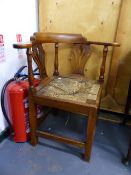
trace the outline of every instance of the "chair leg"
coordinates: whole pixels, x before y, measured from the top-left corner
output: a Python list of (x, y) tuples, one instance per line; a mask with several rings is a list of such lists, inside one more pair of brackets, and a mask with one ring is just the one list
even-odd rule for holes
[(29, 117), (30, 123), (31, 137), (30, 135), (31, 139), (31, 143), (33, 147), (34, 146), (38, 143), (38, 137), (36, 136), (37, 122), (37, 114), (36, 107), (33, 101), (33, 99), (30, 95), (29, 102)]
[(91, 108), (89, 114), (87, 122), (87, 133), (85, 147), (85, 151), (84, 158), (86, 161), (90, 161), (90, 159), (92, 147), (93, 142), (95, 133), (96, 126), (97, 116), (97, 109), (95, 108)]
[(131, 158), (131, 139), (130, 142), (127, 155), (126, 157), (122, 159), (122, 163), (127, 166), (130, 164)]

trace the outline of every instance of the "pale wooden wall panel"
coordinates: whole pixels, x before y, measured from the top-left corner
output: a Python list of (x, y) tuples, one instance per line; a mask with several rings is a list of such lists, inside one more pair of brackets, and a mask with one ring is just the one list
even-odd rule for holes
[[(131, 11), (130, 9), (131, 5), (131, 1), (129, 0), (123, 0), (122, 2), (122, 6), (121, 10), (120, 19), (118, 25), (117, 33), (116, 37), (117, 41), (119, 41), (121, 45), (121, 47), (120, 48), (115, 50), (113, 55), (111, 67), (110, 72), (109, 81), (108, 79), (107, 95), (102, 101), (102, 106), (104, 107), (115, 111), (124, 112), (124, 108), (126, 103), (127, 94), (129, 83), (129, 81), (131, 77)], [(112, 86), (109, 85), (112, 84)]]
[(119, 60), (119, 64), (117, 77), (116, 84), (114, 90), (114, 96), (118, 104), (120, 104), (124, 105), (126, 100), (127, 93), (129, 82), (129, 81), (131, 78), (131, 11), (129, 7), (131, 7), (131, 1), (129, 0), (125, 0), (125, 8), (123, 16), (123, 25), (121, 26), (120, 33), (122, 35), (121, 38), (121, 50)]

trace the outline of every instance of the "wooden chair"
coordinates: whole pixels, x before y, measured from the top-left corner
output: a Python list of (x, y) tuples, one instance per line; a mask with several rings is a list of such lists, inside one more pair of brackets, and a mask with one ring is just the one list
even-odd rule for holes
[[(38, 142), (38, 137), (42, 137), (65, 143), (74, 145), (85, 149), (84, 158), (85, 160), (89, 161), (91, 153), (92, 145), (94, 137), (96, 125), (97, 115), (100, 103), (102, 87), (104, 81), (104, 77), (106, 58), (108, 50), (108, 46), (120, 46), (116, 43), (108, 43), (88, 41), (80, 34), (41, 33), (35, 33), (31, 38), (31, 44), (14, 44), (14, 48), (27, 48), (28, 71), (29, 81), (29, 112), (31, 132), (31, 143), (34, 147)], [(53, 134), (48, 132), (38, 130), (37, 126), (36, 109), (36, 105), (41, 105), (53, 108), (61, 109), (70, 112), (82, 114), (88, 117), (87, 127), (86, 140), (82, 142), (58, 135)], [(84, 67), (86, 62), (90, 55), (90, 47), (92, 44), (104, 46), (103, 51), (103, 57), (100, 69), (100, 73), (99, 80), (90, 80), (84, 76)], [(73, 74), (65, 76), (61, 76), (58, 69), (59, 67), (58, 57), (59, 53), (59, 46), (62, 44), (72, 46), (71, 57), (71, 62), (73, 65)], [(47, 76), (44, 60), (45, 62), (45, 52), (43, 48), (44, 44), (48, 43), (53, 43), (55, 48), (54, 55), (55, 59), (54, 64), (54, 72), (51, 78)], [(34, 78), (32, 68), (32, 60), (34, 60), (38, 66), (40, 74), (40, 82), (38, 87), (34, 87)]]

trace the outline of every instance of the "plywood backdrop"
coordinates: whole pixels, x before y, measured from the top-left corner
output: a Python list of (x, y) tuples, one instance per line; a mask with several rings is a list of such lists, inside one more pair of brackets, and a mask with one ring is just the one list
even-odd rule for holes
[[(131, 79), (131, 29), (131, 11), (130, 9), (131, 5), (131, 1), (129, 0), (124, 0), (122, 1), (120, 17), (117, 30), (116, 36), (116, 40), (120, 42), (121, 43), (121, 47), (120, 48), (115, 50), (113, 55), (112, 60), (110, 72), (107, 87), (107, 91), (106, 93), (107, 95), (103, 101), (103, 105), (104, 104), (106, 108), (116, 111), (124, 112), (124, 109), (126, 101), (128, 88), (130, 79)], [(106, 101), (107, 103), (104, 102)]]
[[(129, 37), (126, 37), (130, 31), (130, 27), (131, 23), (129, 19), (127, 19), (131, 17), (131, 13), (127, 8), (124, 18), (127, 18), (120, 24), (120, 20), (122, 17), (121, 12), (125, 6), (130, 6), (131, 4), (130, 0), (98, 0), (50, 0), (39, 0), (39, 30), (42, 32), (50, 32), (79, 33), (84, 35), (88, 40), (103, 41), (113, 42), (117, 38), (122, 44), (121, 49), (113, 51), (113, 60), (112, 59), (112, 51), (110, 48), (109, 52), (106, 67), (105, 82), (101, 107), (113, 110), (123, 110), (123, 105), (124, 107), (126, 97), (130, 71), (129, 68), (130, 47), (126, 48), (127, 44), (130, 46), (129, 41)], [(99, 73), (98, 70), (98, 66), (100, 65), (101, 57), (101, 49), (103, 48), (97, 47), (92, 48), (93, 53), (87, 63), (85, 67), (85, 75), (90, 77), (97, 78)], [(60, 72), (63, 74), (67, 74), (71, 72), (70, 62), (69, 55), (69, 48), (65, 48), (64, 52), (60, 52), (59, 59), (60, 57)], [(53, 47), (51, 54), (47, 55), (48, 59), (46, 59), (46, 68), (49, 75), (52, 75), (53, 69), (53, 65), (52, 63), (54, 59), (53, 54)], [(111, 81), (112, 82), (114, 78), (115, 82), (112, 89)], [(123, 26), (123, 32), (119, 28), (119, 33), (117, 28)], [(113, 72), (117, 72), (113, 78)], [(124, 35), (120, 40), (120, 35)], [(125, 68), (127, 63), (128, 70)], [(127, 82), (123, 85), (122, 81)], [(114, 68), (117, 64), (117, 70)], [(123, 25), (126, 25), (126, 30)], [(126, 75), (128, 78), (124, 79)], [(111, 78), (109, 79), (108, 74)], [(118, 61), (113, 61), (116, 59)], [(45, 48), (48, 49), (48, 47)]]

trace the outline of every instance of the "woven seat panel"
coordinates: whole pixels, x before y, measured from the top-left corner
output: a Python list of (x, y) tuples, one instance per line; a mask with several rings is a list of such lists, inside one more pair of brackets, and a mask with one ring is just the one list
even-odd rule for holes
[(83, 77), (84, 78), (80, 77), (56, 77), (58, 78), (54, 78), (52, 81), (39, 91), (39, 94), (46, 96), (53, 97), (53, 98), (57, 98), (65, 100), (69, 100), (79, 102), (85, 103), (89, 100), (96, 100), (98, 92), (99, 92), (100, 84), (96, 82), (98, 81), (92, 80), (88, 80)]

